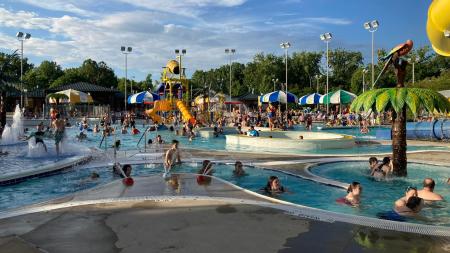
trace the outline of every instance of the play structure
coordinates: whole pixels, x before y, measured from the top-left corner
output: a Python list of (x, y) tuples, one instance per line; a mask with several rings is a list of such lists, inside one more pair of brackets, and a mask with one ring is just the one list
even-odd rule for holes
[[(176, 110), (180, 111), (183, 121), (195, 124), (195, 119), (190, 112), (183, 99), (184, 94), (188, 94), (188, 80), (185, 75), (184, 70), (180, 66), (179, 62), (171, 59), (163, 69), (163, 74), (161, 79), (162, 83), (157, 87), (156, 92), (160, 95), (160, 100), (155, 101), (152, 109), (144, 111), (154, 122), (159, 124), (165, 120), (158, 114), (158, 112), (171, 112)], [(171, 123), (173, 117), (169, 116), (165, 121), (165, 123)]]
[(434, 50), (439, 54), (443, 56), (450, 56), (450, 5), (448, 0), (434, 0), (431, 4), (428, 11), (427, 29), (427, 33), (430, 41)]

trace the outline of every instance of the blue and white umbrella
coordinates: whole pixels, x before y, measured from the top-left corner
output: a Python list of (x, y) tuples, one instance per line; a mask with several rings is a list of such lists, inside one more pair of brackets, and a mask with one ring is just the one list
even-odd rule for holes
[(145, 91), (135, 94), (129, 96), (127, 100), (128, 104), (139, 104), (153, 102), (160, 99), (159, 95), (152, 93), (148, 91)]
[[(260, 97), (260, 102), (265, 103), (272, 103), (277, 102), (286, 104), (286, 99), (288, 103), (297, 103), (298, 101), (298, 97), (293, 94), (288, 92), (286, 97), (286, 93), (283, 91), (275, 91), (264, 95)], [(287, 100), (286, 98), (287, 96)]]
[(320, 99), (322, 95), (317, 93), (313, 93), (313, 94), (306, 95), (299, 98), (299, 104), (302, 105), (308, 105), (319, 104)]

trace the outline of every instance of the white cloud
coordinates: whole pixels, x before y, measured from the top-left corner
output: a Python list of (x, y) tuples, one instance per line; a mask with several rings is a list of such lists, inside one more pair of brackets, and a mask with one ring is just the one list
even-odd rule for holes
[[(187, 48), (187, 54), (184, 61), (189, 73), (196, 69), (209, 69), (228, 62), (223, 50), (230, 47), (237, 49), (236, 59), (246, 63), (256, 52), (281, 52), (278, 46), (281, 39), (293, 42), (293, 50), (314, 49), (321, 42), (316, 38), (322, 24), (345, 24), (345, 20), (320, 17), (284, 21), (272, 19), (268, 22), (266, 17), (239, 16), (217, 17), (207, 20), (201, 18), (175, 15), (168, 12), (151, 9), (131, 10), (87, 17), (64, 15), (57, 17), (49, 17), (41, 16), (33, 12), (13, 11), (0, 7), (0, 27), (32, 29), (40, 30), (33, 33), (33, 38), (26, 42), (26, 54), (56, 61), (64, 66), (79, 65), (86, 57), (105, 62), (114, 68), (119, 76), (123, 75), (123, 56), (120, 51), (121, 45), (133, 47), (133, 53), (128, 56), (129, 73), (143, 78), (150, 71), (157, 79), (161, 70), (168, 60), (174, 57), (173, 49), (178, 48)], [(208, 5), (231, 7), (243, 4), (244, 0), (215, 1), (209, 0), (187, 0), (180, 3), (185, 10)], [(8, 48), (17, 48), (17, 41), (14, 35), (0, 34), (0, 46)], [(160, 0), (147, 1), (140, 0), (148, 4), (162, 3)], [(298, 46), (294, 41), (302, 41)]]
[(0, 26), (9, 27), (15, 27), (27, 29), (48, 29), (50, 24), (51, 24), (51, 20), (44, 18), (39, 18), (37, 14), (33, 12), (27, 12), (23, 11), (13, 12), (3, 8), (0, 8)]
[(80, 0), (16, 0), (36, 7), (37, 7), (49, 10), (66, 12), (80, 15), (85, 16), (91, 16), (95, 15), (95, 13), (79, 6), (82, 5), (88, 6), (92, 1)]

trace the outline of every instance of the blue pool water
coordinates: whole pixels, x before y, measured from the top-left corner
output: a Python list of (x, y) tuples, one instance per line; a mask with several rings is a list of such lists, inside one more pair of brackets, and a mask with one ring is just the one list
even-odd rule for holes
[[(113, 175), (109, 167), (103, 168), (90, 168), (70, 170), (60, 174), (47, 177), (31, 179), (15, 185), (0, 187), (0, 210), (17, 207), (25, 205), (39, 202), (63, 196), (78, 191), (87, 189), (116, 180), (118, 177)], [(247, 189), (255, 191), (259, 191), (267, 182), (268, 177), (276, 174), (291, 193), (279, 196), (281, 199), (307, 205), (312, 205), (322, 208), (326, 208), (327, 203), (315, 204), (314, 198), (321, 196), (331, 196), (335, 197), (342, 196), (343, 191), (337, 188), (322, 186), (311, 181), (305, 180), (282, 173), (250, 167), (246, 167), (245, 169), (249, 176), (237, 178), (232, 175), (233, 166), (218, 164), (214, 166), (214, 175)], [(151, 164), (147, 165), (139, 165), (133, 166), (132, 176), (158, 175), (162, 175), (163, 169), (162, 165)], [(195, 164), (184, 164), (173, 169), (173, 173), (196, 173), (201, 168)], [(96, 180), (90, 180), (90, 173), (97, 172), (101, 177)], [(299, 196), (309, 196), (305, 197), (299, 198)]]
[[(362, 182), (364, 188), (363, 192), (362, 205), (358, 208), (337, 204), (335, 200), (346, 195), (343, 189), (323, 185), (279, 172), (250, 167), (244, 167), (249, 176), (237, 178), (232, 175), (233, 166), (216, 164), (214, 168), (214, 175), (244, 188), (257, 192), (262, 193), (261, 189), (267, 182), (268, 177), (272, 175), (278, 176), (289, 192), (274, 197), (282, 200), (317, 208), (338, 212), (373, 217), (380, 211), (386, 211), (391, 209), (393, 201), (402, 194), (402, 189), (407, 185), (420, 183), (418, 179), (407, 179), (407, 183), (400, 180), (378, 184), (365, 180), (360, 168), (364, 164), (356, 163), (345, 165), (345, 169), (341, 169), (343, 164), (336, 163), (322, 166), (316, 170), (321, 175), (342, 175), (335, 178), (345, 182), (352, 178), (356, 178)], [(13, 186), (0, 187), (0, 209), (6, 209), (47, 200), (107, 183), (117, 179), (111, 172), (111, 167), (95, 168), (77, 169), (53, 176), (29, 180)], [(412, 222), (439, 225), (450, 226), (450, 217), (447, 203), (443, 203), (436, 208), (426, 208), (424, 215), (429, 218), (422, 220), (414, 219), (409, 220)], [(161, 175), (163, 170), (161, 165), (150, 164), (146, 165), (133, 166), (132, 176)], [(184, 164), (174, 168), (173, 173), (195, 173), (201, 168), (195, 164)], [(412, 178), (422, 178), (424, 173), (431, 167), (426, 167), (416, 174), (415, 164), (410, 169)], [(439, 167), (432, 167), (432, 176), (443, 176), (444, 170)], [(436, 190), (450, 198), (448, 188), (446, 191), (440, 183)], [(100, 174), (100, 178), (94, 181), (89, 179), (89, 175), (94, 171)]]
[[(412, 163), (408, 165), (408, 177), (404, 178), (398, 178), (380, 182), (372, 180), (372, 178), (367, 175), (368, 171), (367, 163), (359, 162), (341, 162), (325, 164), (312, 169), (313, 173), (323, 177), (349, 183), (356, 181), (361, 183), (363, 188), (362, 199), (362, 205), (358, 208), (354, 208), (354, 212), (359, 212), (364, 215), (374, 216), (378, 213), (391, 210), (394, 202), (404, 195), (405, 189), (409, 186), (416, 186), (419, 190), (422, 186), (422, 180), (427, 177), (433, 178), (436, 182), (435, 192), (440, 193), (448, 202), (450, 199), (450, 185), (446, 185), (446, 181), (450, 176), (450, 167), (444, 167)], [(425, 207), (418, 218), (420, 222), (441, 225), (450, 226), (450, 204), (447, 202), (442, 202)]]
[[(354, 154), (372, 154), (391, 153), (391, 145), (372, 145), (358, 146), (348, 149), (322, 149), (309, 151), (278, 147), (258, 147), (242, 145), (234, 145), (226, 144), (225, 138), (221, 137), (217, 138), (203, 138), (197, 137), (191, 142), (185, 137), (176, 135), (175, 132), (164, 130), (165, 131), (149, 132), (147, 138), (155, 139), (157, 134), (161, 135), (166, 142), (170, 142), (173, 139), (178, 139), (181, 143), (182, 147), (204, 149), (210, 150), (231, 151), (260, 152), (281, 153), (304, 154), (329, 154), (333, 155)], [(106, 138), (106, 143), (109, 148), (112, 145), (116, 139), (121, 141), (121, 149), (124, 150), (134, 149), (138, 148), (137, 144), (142, 135), (120, 134), (119, 132), (116, 137), (112, 136)], [(98, 147), (101, 141), (102, 137), (99, 133), (88, 132), (88, 139), (82, 142), (86, 145), (93, 147)], [(430, 147), (408, 146), (408, 151), (427, 150), (448, 150), (446, 147)], [(75, 141), (75, 136), (80, 132), (75, 127), (67, 130), (70, 140)], [(138, 147), (143, 149), (144, 145), (144, 138)], [(101, 148), (105, 148), (105, 142), (104, 141)], [(142, 131), (146, 128), (138, 127)]]

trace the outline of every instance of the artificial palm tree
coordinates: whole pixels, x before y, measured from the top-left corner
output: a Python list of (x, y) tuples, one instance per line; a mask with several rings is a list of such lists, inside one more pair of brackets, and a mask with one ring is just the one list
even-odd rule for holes
[(397, 77), (397, 83), (396, 87), (391, 88), (373, 89), (362, 94), (353, 101), (350, 110), (355, 112), (366, 111), (371, 111), (380, 113), (389, 110), (393, 111), (392, 138), (393, 160), (393, 174), (399, 176), (407, 176), (407, 160), (406, 153), (407, 149), (406, 136), (406, 112), (408, 108), (414, 115), (423, 110), (432, 113), (445, 113), (450, 112), (450, 104), (448, 100), (438, 92), (432, 90), (420, 88), (406, 88), (404, 82), (406, 71), (407, 61), (401, 58), (400, 56), (407, 54), (412, 47), (412, 42), (408, 51), (401, 51), (393, 52), (397, 47), (387, 56), (388, 60), (382, 73), (384, 73), (385, 69), (392, 63), (394, 66)]

